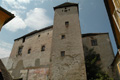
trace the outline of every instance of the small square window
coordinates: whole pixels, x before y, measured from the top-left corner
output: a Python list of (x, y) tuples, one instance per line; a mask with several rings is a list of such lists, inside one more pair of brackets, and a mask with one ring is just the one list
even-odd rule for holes
[(69, 26), (69, 22), (67, 20), (65, 23), (66, 28), (67, 27)]
[(65, 39), (65, 35), (61, 35), (61, 39)]
[(67, 12), (67, 10), (64, 10), (64, 12)]
[(45, 46), (44, 44), (41, 48), (41, 51), (45, 51)]
[(91, 40), (91, 45), (93, 46), (97, 46), (97, 40), (95, 39), (93, 40)]
[(65, 51), (61, 51), (61, 57), (64, 57), (65, 55)]
[(32, 53), (31, 52), (31, 49), (28, 49), (28, 54)]

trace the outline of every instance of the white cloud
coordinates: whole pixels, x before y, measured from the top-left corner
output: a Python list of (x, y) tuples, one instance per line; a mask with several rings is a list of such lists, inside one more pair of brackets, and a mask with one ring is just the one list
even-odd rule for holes
[(5, 47), (3, 48), (11, 49), (12, 45), (10, 43), (6, 43), (6, 42), (0, 40), (0, 47)]
[(30, 10), (27, 14), (27, 18), (25, 20), (26, 25), (31, 28), (34, 29), (40, 29), (45, 27), (51, 24), (52, 24), (52, 20), (48, 18), (50, 17), (46, 16), (46, 10), (41, 8), (35, 8), (34, 10)]
[(20, 29), (26, 29), (24, 28), (29, 27), (30, 30), (36, 29), (40, 29), (48, 26), (52, 24), (52, 20), (46, 15), (46, 10), (42, 8), (36, 8), (32, 10), (30, 10), (27, 14), (26, 12), (26, 16), (27, 16), (25, 20), (24, 20), (20, 17), (18, 12), (16, 11), (8, 10), (16, 16), (15, 18), (14, 18), (8, 23), (4, 26), (4, 28), (10, 31), (15, 32)]
[(10, 50), (8, 50), (4, 48), (1, 48), (0, 46), (0, 58), (9, 57), (10, 53)]
[(47, 0), (40, 0), (41, 3), (43, 3)]
[(18, 16), (15, 17), (15, 18), (10, 21), (10, 22), (6, 24), (4, 28), (10, 31), (14, 32), (18, 30), (19, 29), (25, 29), (26, 27), (26, 25), (22, 19), (23, 18), (21, 18)]
[(25, 9), (27, 8), (20, 3), (30, 3), (30, 0), (2, 0), (2, 5), (8, 5), (12, 8), (17, 9)]
[(30, 3), (30, 0), (17, 0), (18, 2), (23, 3)]
[(8, 57), (10, 54), (12, 47), (12, 45), (11, 44), (0, 40), (0, 58)]

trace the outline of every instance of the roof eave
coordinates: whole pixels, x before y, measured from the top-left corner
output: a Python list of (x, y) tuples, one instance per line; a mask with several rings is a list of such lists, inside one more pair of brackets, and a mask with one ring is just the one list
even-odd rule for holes
[(14, 14), (11, 13), (6, 10), (0, 6), (0, 10), (4, 12), (5, 13), (11, 17), (9, 19), (5, 21), (3, 25), (4, 25), (14, 18), (15, 17)]

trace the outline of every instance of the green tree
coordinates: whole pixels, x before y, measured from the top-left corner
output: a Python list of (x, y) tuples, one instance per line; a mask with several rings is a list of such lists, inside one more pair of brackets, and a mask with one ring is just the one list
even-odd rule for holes
[(101, 68), (100, 57), (100, 55), (95, 52), (94, 49), (89, 49), (86, 47), (84, 47), (85, 57), (86, 70), (87, 74), (87, 80), (113, 80), (113, 79), (109, 77), (107, 73), (103, 72)]

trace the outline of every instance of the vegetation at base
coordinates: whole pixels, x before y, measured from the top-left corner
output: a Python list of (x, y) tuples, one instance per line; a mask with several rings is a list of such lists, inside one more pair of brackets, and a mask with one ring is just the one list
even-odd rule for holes
[(89, 49), (86, 47), (84, 47), (84, 51), (86, 55), (87, 54), (85, 58), (86, 69), (87, 75), (87, 80), (114, 80), (114, 79), (109, 77), (108, 74), (102, 71), (101, 66), (100, 55), (95, 52), (94, 49)]

